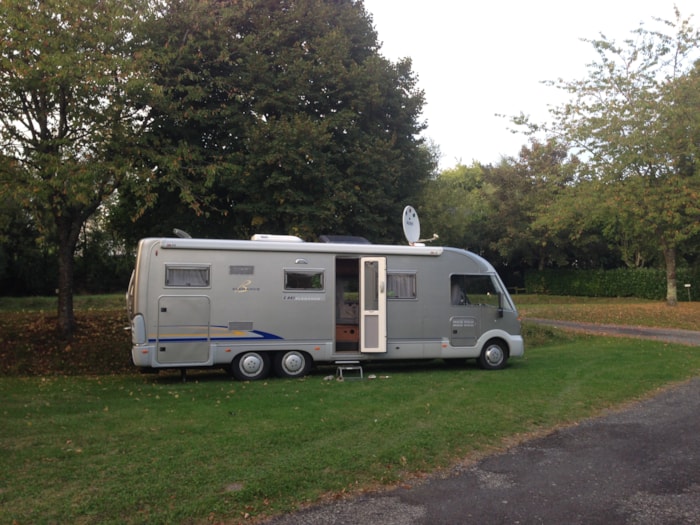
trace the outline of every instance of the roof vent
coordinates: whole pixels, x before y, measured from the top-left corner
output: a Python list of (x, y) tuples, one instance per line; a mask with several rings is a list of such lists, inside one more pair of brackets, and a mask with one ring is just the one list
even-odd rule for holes
[(250, 239), (256, 241), (279, 242), (293, 242), (295, 243), (304, 242), (301, 238), (291, 235), (284, 235), (262, 234), (254, 234)]

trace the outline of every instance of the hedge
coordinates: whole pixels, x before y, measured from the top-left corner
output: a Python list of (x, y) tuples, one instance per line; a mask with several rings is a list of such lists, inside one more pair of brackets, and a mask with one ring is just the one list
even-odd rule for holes
[[(525, 288), (527, 293), (540, 294), (597, 297), (633, 297), (662, 300), (666, 299), (666, 270), (649, 268), (637, 269), (620, 268), (611, 270), (591, 270), (557, 269), (538, 271), (528, 271), (525, 275)], [(678, 269), (677, 274), (678, 301), (688, 301), (688, 291), (684, 285), (691, 284), (690, 292), (691, 300), (697, 300), (696, 293), (700, 298), (700, 270)]]

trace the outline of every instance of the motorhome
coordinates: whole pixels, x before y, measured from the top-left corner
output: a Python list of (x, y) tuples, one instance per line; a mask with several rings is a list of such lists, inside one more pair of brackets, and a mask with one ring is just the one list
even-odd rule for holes
[(315, 363), (360, 363), (379, 360), (475, 360), (485, 369), (502, 369), (509, 358), (523, 356), (524, 346), (517, 309), (493, 266), (480, 256), (465, 250), (414, 243), (410, 245), (377, 245), (351, 238), (324, 237), (325, 242), (306, 242), (291, 236), (259, 235), (250, 240), (222, 240), (179, 238), (145, 238), (139, 242), (136, 263), (126, 295), (132, 339), (132, 360), (137, 367), (148, 369), (223, 367), (239, 380), (263, 379), (272, 372), (282, 377), (303, 377)]

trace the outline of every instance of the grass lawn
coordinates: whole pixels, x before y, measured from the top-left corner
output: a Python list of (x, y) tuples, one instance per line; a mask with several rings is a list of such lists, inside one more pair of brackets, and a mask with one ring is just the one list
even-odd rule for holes
[(679, 302), (676, 307), (667, 307), (664, 301), (656, 301), (631, 298), (616, 298), (618, 299), (524, 295), (515, 295), (514, 299), (522, 316), (527, 320), (527, 317), (589, 322), (604, 324), (615, 324), (695, 330), (700, 329), (700, 302)]
[[(188, 383), (182, 384), (177, 372), (145, 377), (117, 364), (129, 350), (117, 328), (124, 323), (123, 311), (88, 308), (80, 316), (93, 337), (79, 335), (68, 350), (48, 337), (33, 344), (16, 323), (39, 324), (36, 333), (50, 332), (51, 314), (39, 308), (22, 312), (15, 306), (0, 323), (1, 350), (14, 359), (13, 366), (2, 368), (0, 446), (0, 523), (237, 523), (292, 510), (320, 499), (404, 482), (459, 462), (471, 460), (537, 433), (593, 415), (700, 373), (700, 349), (651, 341), (574, 335), (545, 327), (525, 325), (526, 355), (502, 371), (484, 372), (472, 365), (455, 369), (437, 361), (419, 364), (367, 366), (364, 375), (375, 374), (377, 379), (340, 382), (323, 380), (334, 368), (320, 369), (305, 379), (244, 383), (232, 381), (220, 372), (191, 372)], [(543, 317), (543, 299), (515, 296), (526, 316)], [(567, 308), (579, 309), (580, 303), (561, 299), (554, 309), (562, 319)], [(52, 355), (38, 366), (28, 365), (27, 353)], [(592, 304), (593, 311), (613, 311), (610, 301)], [(65, 362), (78, 362), (81, 374), (67, 368)], [(638, 311), (632, 305), (649, 303), (627, 303), (623, 311)], [(93, 332), (106, 331), (102, 339)], [(642, 324), (636, 316), (630, 324)]]

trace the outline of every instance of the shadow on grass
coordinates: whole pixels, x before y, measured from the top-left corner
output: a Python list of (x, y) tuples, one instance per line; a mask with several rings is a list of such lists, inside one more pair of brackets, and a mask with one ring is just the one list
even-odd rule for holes
[[(488, 371), (481, 369), (474, 359), (465, 359), (458, 362), (446, 361), (441, 359), (423, 360), (379, 361), (361, 363), (363, 370), (363, 380), (356, 377), (348, 377), (347, 381), (372, 380), (372, 376), (379, 377), (405, 373), (417, 374), (426, 373), (439, 373), (450, 374), (456, 371), (469, 371), (477, 373), (499, 374), (509, 370), (522, 368), (525, 364), (522, 359), (515, 358), (510, 360), (504, 370)], [(240, 383), (224, 370), (213, 368), (207, 368), (197, 369), (187, 369), (185, 377), (185, 383), (207, 382), (229, 382)], [(272, 374), (265, 379), (256, 381), (284, 381), (288, 382), (310, 380), (336, 380), (337, 365), (330, 363), (323, 363), (314, 366), (307, 376), (298, 379), (280, 378)], [(178, 369), (165, 369), (159, 371), (141, 374), (145, 381), (161, 384), (174, 384), (183, 383), (182, 372)]]

